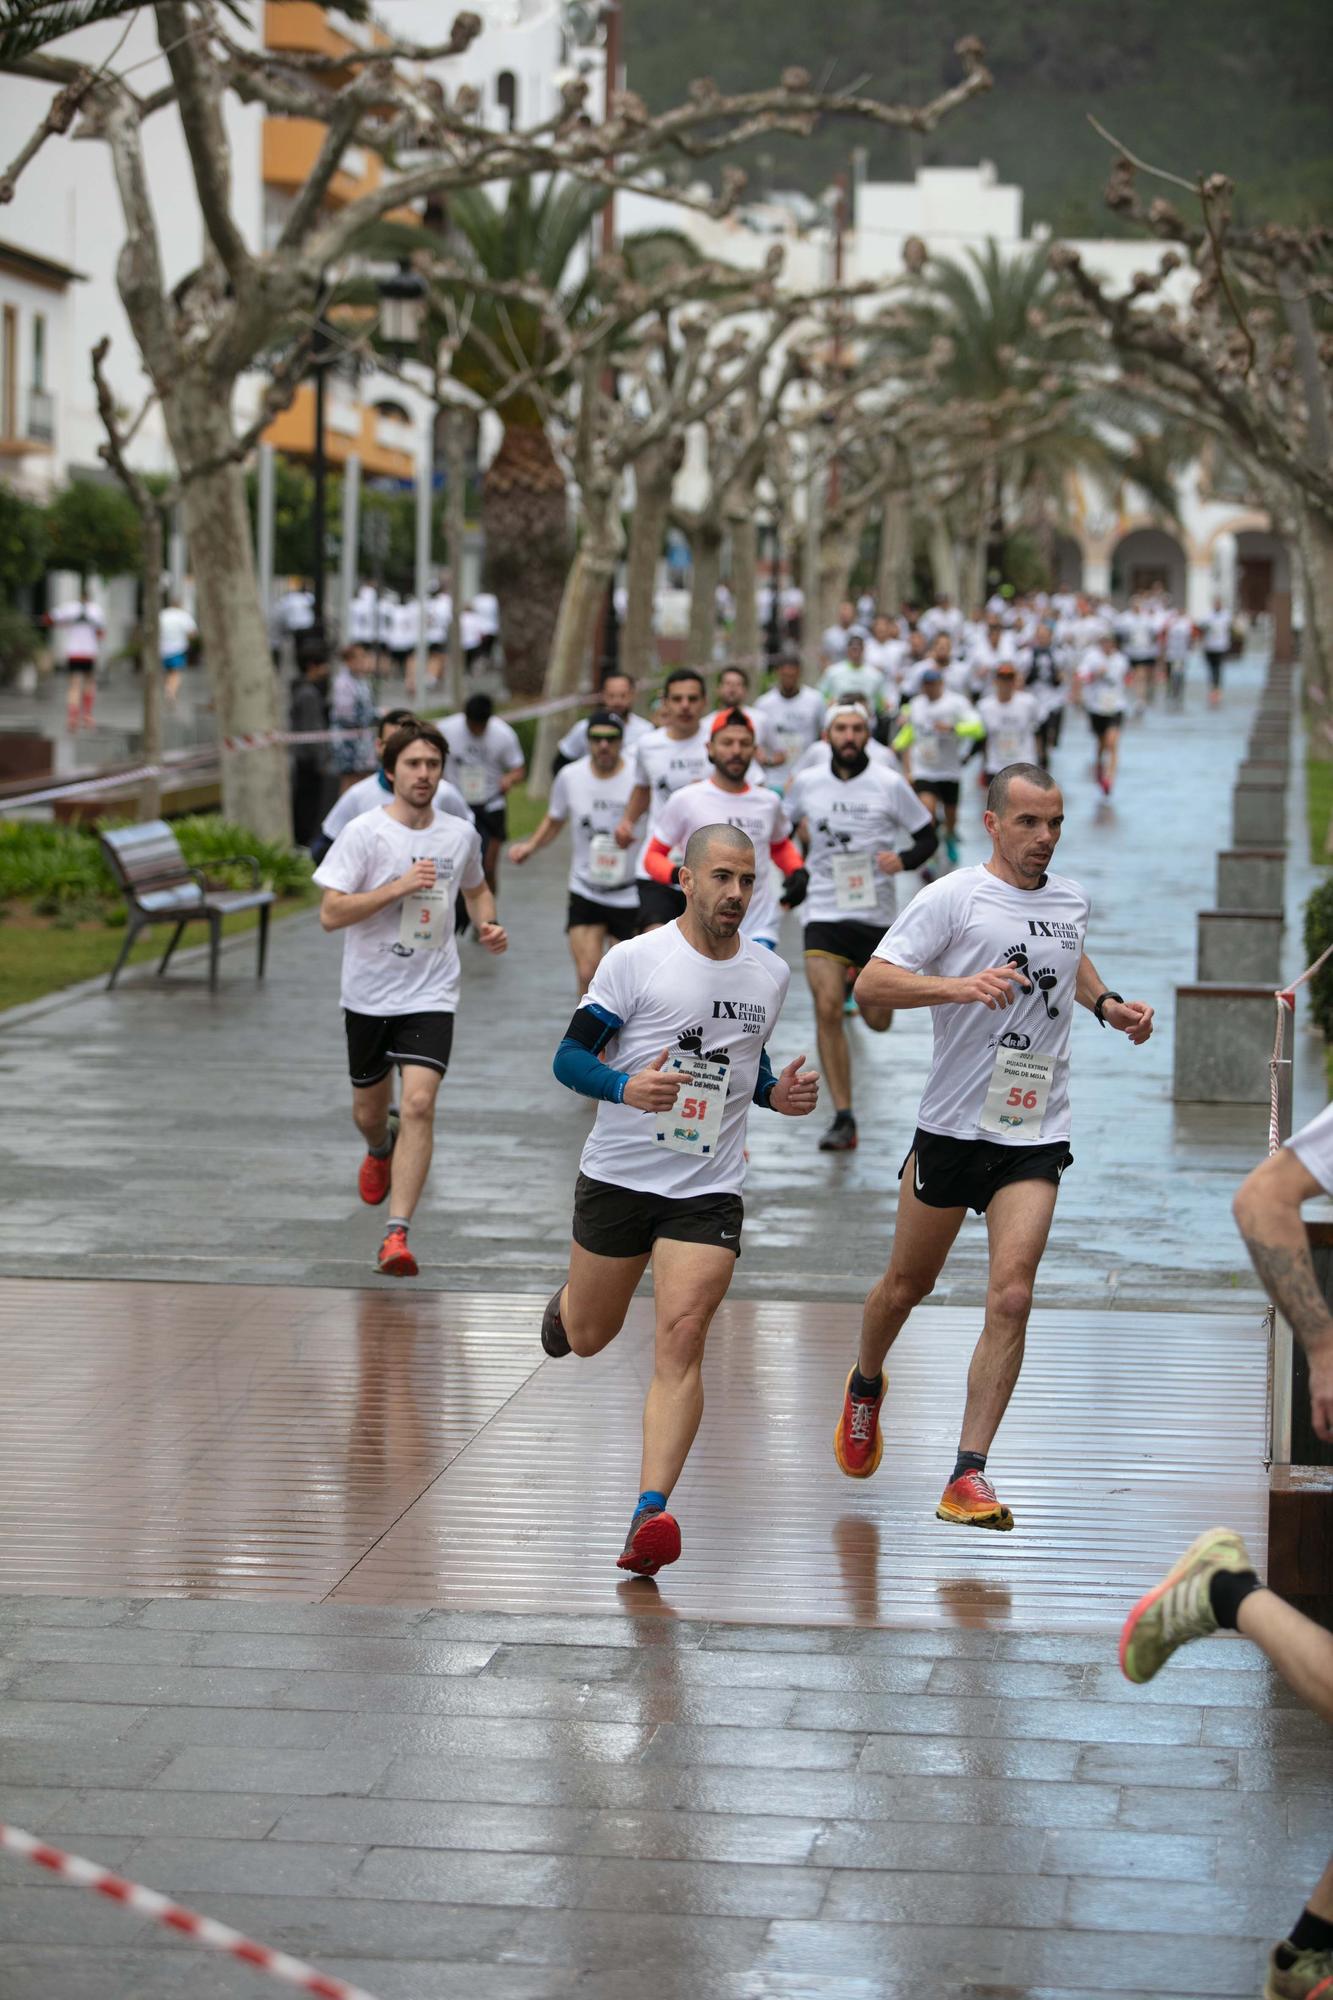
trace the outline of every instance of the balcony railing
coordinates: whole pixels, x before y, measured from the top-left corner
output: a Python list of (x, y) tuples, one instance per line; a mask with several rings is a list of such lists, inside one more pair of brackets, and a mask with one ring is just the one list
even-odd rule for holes
[(28, 389), (26, 435), (31, 441), (46, 444), (53, 444), (55, 440), (55, 397), (50, 391), (33, 386)]

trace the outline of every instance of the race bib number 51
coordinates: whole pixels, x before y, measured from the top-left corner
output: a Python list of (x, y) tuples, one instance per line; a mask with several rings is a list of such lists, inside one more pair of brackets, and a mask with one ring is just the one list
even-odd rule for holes
[(656, 1141), (681, 1154), (698, 1158), (712, 1157), (716, 1154), (727, 1087), (728, 1069), (726, 1065), (675, 1053), (668, 1061), (663, 1073), (668, 1076), (681, 1076), (682, 1086), (671, 1111), (659, 1115), (656, 1122)]
[(1009, 1138), (1021, 1135), (1034, 1138), (1039, 1136), (1052, 1083), (1055, 1057), (1030, 1051), (999, 1047), (979, 1124), (981, 1129)]

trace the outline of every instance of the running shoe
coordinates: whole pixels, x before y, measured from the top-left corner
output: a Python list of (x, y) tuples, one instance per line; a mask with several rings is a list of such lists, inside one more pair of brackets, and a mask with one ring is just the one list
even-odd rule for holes
[(882, 1373), (880, 1394), (872, 1398), (854, 1397), (851, 1388), (853, 1370), (849, 1372), (845, 1387), (843, 1408), (834, 1434), (834, 1454), (840, 1470), (851, 1478), (868, 1478), (876, 1471), (882, 1458), (883, 1440), (879, 1424), (879, 1411), (886, 1389), (886, 1379)]
[(1105, 775), (1099, 774), (1097, 780), (1099, 786), (1104, 795), (1109, 797), (1112, 789), (1111, 780)]
[(377, 1261), (377, 1268), (382, 1274), (400, 1277), (410, 1277), (418, 1275), (418, 1265), (408, 1245), (407, 1232), (400, 1227), (389, 1231), (380, 1248)]
[(838, 1152), (856, 1150), (859, 1142), (855, 1118), (839, 1114), (820, 1141), (818, 1149), (825, 1152)]
[(1014, 1527), (1014, 1518), (1009, 1509), (1000, 1503), (992, 1485), (982, 1472), (970, 1471), (947, 1484), (936, 1510), (937, 1518), (951, 1523), (1008, 1532)]
[(541, 1344), (548, 1358), (563, 1358), (572, 1351), (559, 1314), (559, 1301), (564, 1287), (562, 1283), (548, 1303), (544, 1311), (540, 1333)]
[(358, 1191), (362, 1200), (369, 1205), (379, 1205), (388, 1197), (391, 1181), (392, 1148), (396, 1143), (399, 1126), (399, 1113), (391, 1109), (388, 1118), (390, 1152), (382, 1157), (378, 1157), (368, 1151), (361, 1165), (358, 1176)]
[(945, 853), (949, 862), (955, 865), (959, 862), (959, 844), (957, 836), (953, 834), (946, 834), (944, 840)]
[(1200, 1536), (1159, 1583), (1136, 1604), (1127, 1617), (1121, 1635), (1119, 1655), (1122, 1671), (1129, 1680), (1140, 1685), (1151, 1680), (1179, 1646), (1193, 1639), (1211, 1635), (1219, 1629), (1210, 1602), (1210, 1580), (1220, 1569), (1241, 1573), (1253, 1570), (1254, 1564), (1240, 1535), (1220, 1526)]
[(1292, 1951), (1289, 1947), (1276, 1947), (1270, 1955), (1266, 1982), (1263, 1990), (1264, 2000), (1333, 2000), (1333, 1952), (1298, 1951), (1289, 1966), (1283, 1967), (1278, 1964), (1278, 1950)]
[(623, 1551), (617, 1559), (617, 1567), (640, 1575), (651, 1576), (661, 1568), (678, 1560), (682, 1546), (680, 1530), (675, 1518), (668, 1512), (653, 1508), (646, 1508), (634, 1515)]

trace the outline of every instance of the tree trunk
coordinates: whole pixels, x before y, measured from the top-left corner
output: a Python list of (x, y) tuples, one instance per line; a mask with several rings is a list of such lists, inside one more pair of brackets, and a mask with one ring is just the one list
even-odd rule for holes
[(568, 506), (565, 482), (543, 429), (511, 425), (506, 428), (499, 452), (487, 470), (481, 487), (485, 579), (498, 600), (507, 679), (511, 694), (535, 696), (543, 687), (569, 566)]
[[(163, 556), (162, 516), (153, 497), (143, 487), (133, 496), (140, 511), (142, 538), (142, 607), (139, 636), (139, 659), (142, 684), (143, 723), (142, 742), (143, 763), (153, 766), (160, 763), (162, 752), (162, 676), (159, 640), (159, 618)], [(161, 780), (156, 774), (145, 779), (140, 789), (138, 807), (141, 821), (159, 818), (161, 807)]]
[[(595, 518), (586, 518), (573, 564), (569, 568), (557, 618), (543, 693), (547, 699), (575, 693), (583, 685), (594, 642), (601, 608), (620, 553), (619, 483), (612, 494), (596, 508)], [(569, 726), (568, 712), (540, 718), (527, 785), (529, 796), (545, 798), (549, 793), (551, 768), (558, 742)]]
[(721, 571), (722, 530), (715, 522), (707, 520), (693, 526), (689, 533), (692, 561), (692, 582), (687, 655), (688, 664), (709, 676), (712, 672), (716, 626), (716, 603)]
[(817, 600), (817, 634), (819, 638), (836, 622), (839, 605), (848, 597), (852, 571), (856, 561), (866, 511), (862, 509), (833, 525), (826, 525), (820, 537)]
[(757, 601), (758, 569), (756, 521), (752, 512), (732, 515), (730, 519), (731, 587), (736, 606), (732, 645), (732, 656), (752, 673), (762, 668)]
[[(1304, 625), (1301, 642), (1301, 658), (1307, 690), (1314, 694), (1319, 717), (1326, 724), (1333, 724), (1333, 524), (1312, 509), (1295, 504), (1294, 512), (1304, 588)], [(1326, 753), (1327, 743), (1321, 746), (1321, 755)]]
[[(941, 510), (933, 510), (929, 517), (929, 556), (933, 586), (937, 598), (945, 593), (957, 604), (960, 600), (957, 555), (947, 519)], [(970, 614), (973, 605), (969, 604), (963, 607)]]
[[(260, 607), (242, 468), (225, 460), (234, 443), (229, 404), (216, 382), (185, 376), (164, 399), (163, 408), (171, 444), (184, 478), (183, 505), (196, 588), (198, 621), (214, 697), (219, 734), (222, 739), (223, 816), (267, 840), (290, 845), (292, 833), (288, 756), (280, 745), (233, 752), (224, 747), (227, 738), (276, 730), (280, 726), (277, 684)], [(193, 466), (214, 466), (195, 476)]]
[(891, 496), (882, 509), (876, 591), (877, 610), (895, 615), (910, 593), (911, 533), (911, 513), (906, 494)]
[(679, 448), (671, 444), (645, 452), (634, 464), (635, 502), (630, 521), (627, 563), (627, 610), (621, 633), (621, 662), (625, 671), (640, 681), (652, 678), (658, 664), (653, 623), (656, 579), (669, 517), (672, 489), (680, 455)]

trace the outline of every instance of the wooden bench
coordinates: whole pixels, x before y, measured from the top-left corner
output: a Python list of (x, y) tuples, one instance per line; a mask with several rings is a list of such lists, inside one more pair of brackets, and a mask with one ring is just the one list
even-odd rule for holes
[(108, 981), (108, 990), (113, 988), (140, 931), (154, 924), (169, 923), (175, 927), (156, 973), (162, 977), (187, 923), (205, 920), (210, 928), (210, 988), (216, 992), (223, 917), (253, 908), (259, 912), (257, 978), (264, 977), (270, 909), (277, 897), (261, 885), (260, 863), (254, 856), (240, 856), (252, 869), (253, 885), (248, 891), (211, 888), (201, 871), (187, 865), (174, 832), (165, 821), (158, 820), (100, 834), (100, 843), (128, 905), (126, 938)]

